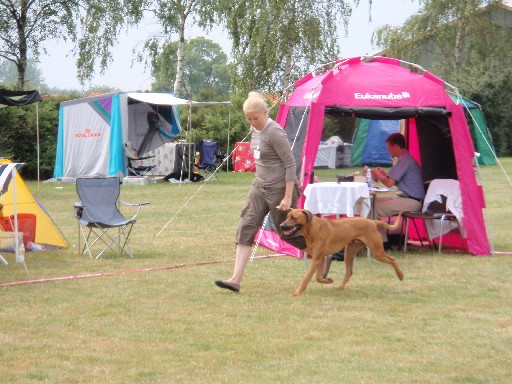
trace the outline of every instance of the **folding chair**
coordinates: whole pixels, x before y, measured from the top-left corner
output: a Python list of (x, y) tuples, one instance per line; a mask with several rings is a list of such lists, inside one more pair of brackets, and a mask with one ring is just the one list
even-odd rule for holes
[[(94, 257), (90, 251), (97, 243), (102, 249), (96, 257), (97, 260), (109, 248), (120, 255), (124, 252), (133, 257), (128, 241), (131, 231), (142, 206), (149, 204), (149, 202), (137, 203), (129, 203), (119, 199), (120, 189), (120, 180), (116, 177), (108, 177), (106, 178), (76, 178), (76, 186), (79, 200), (74, 206), (79, 228), (78, 248), (82, 255), (88, 253), (90, 258)], [(130, 207), (137, 207), (135, 214), (127, 221), (118, 209), (118, 203)], [(83, 249), (81, 246), (80, 236), (84, 241)]]
[[(426, 194), (421, 212), (403, 212), (402, 216), (405, 224), (405, 231), (404, 252), (407, 252), (407, 242), (409, 234), (409, 221), (412, 220), (416, 232), (419, 236), (419, 231), (415, 220), (421, 220), (425, 222), (427, 239), (429, 246), (431, 242), (436, 248), (435, 239), (438, 238), (438, 253), (441, 253), (443, 236), (452, 230), (457, 229), (461, 237), (463, 249), (466, 249), (464, 240), (462, 224), (462, 207), (461, 202), (459, 181), (450, 179), (436, 179), (431, 181)], [(420, 235), (420, 242), (423, 247), (423, 242)]]
[(132, 158), (128, 157), (129, 164), (128, 167), (129, 175), (134, 176), (146, 176), (150, 175), (154, 177), (153, 170), (156, 166), (157, 165), (137, 165), (137, 162), (139, 162), (146, 159), (154, 158), (156, 156), (148, 156), (146, 157), (136, 158)]
[(197, 168), (205, 173), (205, 177), (207, 178), (211, 175), (217, 180), (216, 172), (218, 165), (217, 166), (218, 157), (217, 159), (218, 142), (207, 139), (203, 139), (199, 145), (200, 153), (199, 163), (196, 164)]
[(138, 157), (136, 151), (127, 143), (125, 146), (125, 154), (128, 160), (128, 175), (135, 176), (145, 176), (149, 175), (154, 176), (153, 169), (156, 168), (156, 165), (144, 164), (144, 160), (150, 159), (155, 157), (154, 155), (150, 156)]

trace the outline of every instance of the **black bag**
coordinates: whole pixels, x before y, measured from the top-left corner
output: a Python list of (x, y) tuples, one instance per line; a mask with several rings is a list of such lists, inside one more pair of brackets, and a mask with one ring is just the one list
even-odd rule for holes
[(428, 206), (425, 212), (425, 213), (429, 215), (445, 213), (451, 213), (447, 208), (446, 206), (447, 198), (445, 195), (441, 195), (442, 202), (437, 201), (432, 201)]

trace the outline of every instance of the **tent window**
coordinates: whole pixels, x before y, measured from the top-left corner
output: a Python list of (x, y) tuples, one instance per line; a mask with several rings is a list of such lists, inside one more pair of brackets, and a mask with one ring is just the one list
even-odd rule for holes
[(339, 136), (343, 142), (348, 143), (353, 143), (358, 121), (358, 118), (346, 117), (345, 118), (325, 113), (325, 117), (323, 130), (322, 135), (322, 140), (326, 140), (333, 136)]
[(307, 126), (309, 119), (309, 109), (302, 107), (293, 107), (289, 109), (288, 115), (284, 129), (287, 134), (291, 146), (293, 145), (292, 151), (296, 163), (297, 175), (298, 177), (302, 166), (302, 153), (307, 131)]

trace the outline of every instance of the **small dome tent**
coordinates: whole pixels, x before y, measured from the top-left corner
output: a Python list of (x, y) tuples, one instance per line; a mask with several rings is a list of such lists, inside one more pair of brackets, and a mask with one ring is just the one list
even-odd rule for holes
[[(292, 144), (299, 177), (304, 189), (310, 181), (316, 154), (321, 138), (326, 114), (342, 117), (356, 117), (378, 120), (405, 120), (405, 135), (409, 151), (422, 167), (425, 182), (441, 178), (457, 179), (460, 183), (465, 232), (465, 241), (468, 252), (477, 255), (490, 255), (490, 247), (483, 216), (483, 209), (485, 205), (482, 187), (477, 182), (473, 168), (475, 152), (462, 105), (454, 102), (446, 89), (458, 93), (456, 89), (431, 73), (411, 64), (387, 57), (355, 57), (337, 61), (332, 67), (319, 74), (312, 72), (297, 81), (288, 100), (280, 105), (276, 120), (286, 131)], [(274, 250), (275, 236), (268, 242), (265, 229), (259, 243)], [(298, 206), (303, 206), (303, 195)]]

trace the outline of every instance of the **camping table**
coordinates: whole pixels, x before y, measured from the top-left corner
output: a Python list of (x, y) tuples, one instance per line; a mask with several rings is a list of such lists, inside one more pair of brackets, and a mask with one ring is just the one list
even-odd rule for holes
[(345, 215), (351, 217), (358, 215), (362, 217), (367, 217), (371, 208), (370, 194), (366, 183), (356, 182), (324, 182), (320, 183), (309, 184), (304, 191), (306, 198), (304, 208), (315, 214), (326, 214)]

